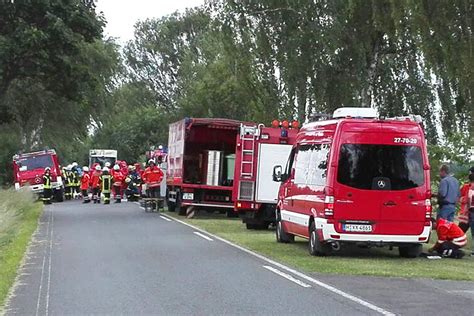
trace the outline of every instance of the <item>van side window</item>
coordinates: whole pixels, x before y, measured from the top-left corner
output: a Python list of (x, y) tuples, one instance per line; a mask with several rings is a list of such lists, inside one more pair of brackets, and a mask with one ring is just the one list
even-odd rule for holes
[(323, 186), (326, 184), (327, 170), (327, 164), (329, 156), (330, 144), (316, 144), (312, 146), (311, 153), (307, 183), (311, 185)]
[(298, 184), (313, 185), (323, 186), (326, 182), (327, 170), (327, 161), (328, 159), (330, 146), (327, 144), (312, 144), (310, 145), (303, 145), (299, 146), (295, 166), (295, 178), (294, 182)]

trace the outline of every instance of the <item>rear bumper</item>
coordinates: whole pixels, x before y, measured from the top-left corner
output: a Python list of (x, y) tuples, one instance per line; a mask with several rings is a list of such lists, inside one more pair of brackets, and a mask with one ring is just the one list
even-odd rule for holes
[(425, 226), (421, 234), (417, 235), (387, 235), (365, 234), (346, 234), (337, 232), (334, 227), (334, 224), (327, 222), (327, 219), (317, 218), (315, 220), (316, 229), (321, 231), (322, 235), (324, 241), (355, 242), (353, 243), (361, 242), (378, 244), (411, 243), (424, 243), (428, 242), (431, 230), (431, 226)]

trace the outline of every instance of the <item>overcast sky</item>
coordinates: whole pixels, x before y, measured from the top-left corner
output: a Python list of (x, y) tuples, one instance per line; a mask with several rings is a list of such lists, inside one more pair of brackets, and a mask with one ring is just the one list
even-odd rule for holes
[(118, 38), (120, 43), (123, 44), (127, 41), (133, 38), (134, 24), (139, 20), (143, 20), (148, 18), (160, 17), (177, 11), (185, 11), (183, 9), (198, 6), (204, 3), (204, 0), (117, 0), (99, 0), (96, 2), (97, 12), (103, 12), (107, 22), (104, 35)]

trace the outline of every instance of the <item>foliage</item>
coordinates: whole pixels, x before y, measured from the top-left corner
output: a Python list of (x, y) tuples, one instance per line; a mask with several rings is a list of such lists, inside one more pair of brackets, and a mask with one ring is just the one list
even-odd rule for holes
[(41, 213), (42, 208), (42, 204), (38, 203), (34, 203), (34, 199), (32, 193), (27, 191), (16, 192), (11, 190), (0, 190), (0, 313), (2, 313), (2, 309), (9, 289), (13, 283), (17, 274), (17, 270), (19, 266), (31, 237), (37, 226), (38, 222), (38, 218)]
[(71, 160), (75, 158), (76, 152), (88, 136), (88, 128), (92, 120), (99, 120), (106, 104), (107, 95), (112, 87), (112, 78), (118, 70), (119, 58), (117, 47), (112, 41), (102, 40), (103, 18), (95, 13), (94, 1), (64, 0), (52, 1), (40, 0), (38, 1), (0, 1), (0, 131), (5, 132), (0, 139), (0, 155), (2, 171), (0, 175), (0, 182), (10, 181), (11, 177), (7, 173), (11, 171), (10, 161), (13, 154), (20, 151), (27, 151), (51, 147), (56, 148), (63, 159)]

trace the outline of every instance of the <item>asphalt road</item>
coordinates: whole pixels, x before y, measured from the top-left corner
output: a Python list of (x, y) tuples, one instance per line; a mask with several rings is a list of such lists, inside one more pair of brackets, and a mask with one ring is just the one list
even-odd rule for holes
[[(425, 314), (423, 299), (426, 295), (426, 290), (446, 296), (433, 301), (439, 305), (438, 313), (448, 298), (466, 306), (453, 313), (471, 315), (474, 298), (469, 296), (473, 283), (468, 281), (460, 290), (468, 294), (442, 292), (421, 282), (408, 296), (405, 280), (397, 279), (307, 276), (241, 250), (211, 236), (155, 213), (146, 213), (134, 203), (124, 203), (117, 205), (83, 205), (77, 202), (66, 202), (47, 207), (43, 215), (7, 308), (7, 315), (47, 315), (120, 314), (133, 315), (142, 314), (165, 315), (268, 315), (272, 314), (303, 315), (325, 315), (348, 314), (352, 315), (409, 314)], [(391, 289), (384, 292), (384, 287)]]

